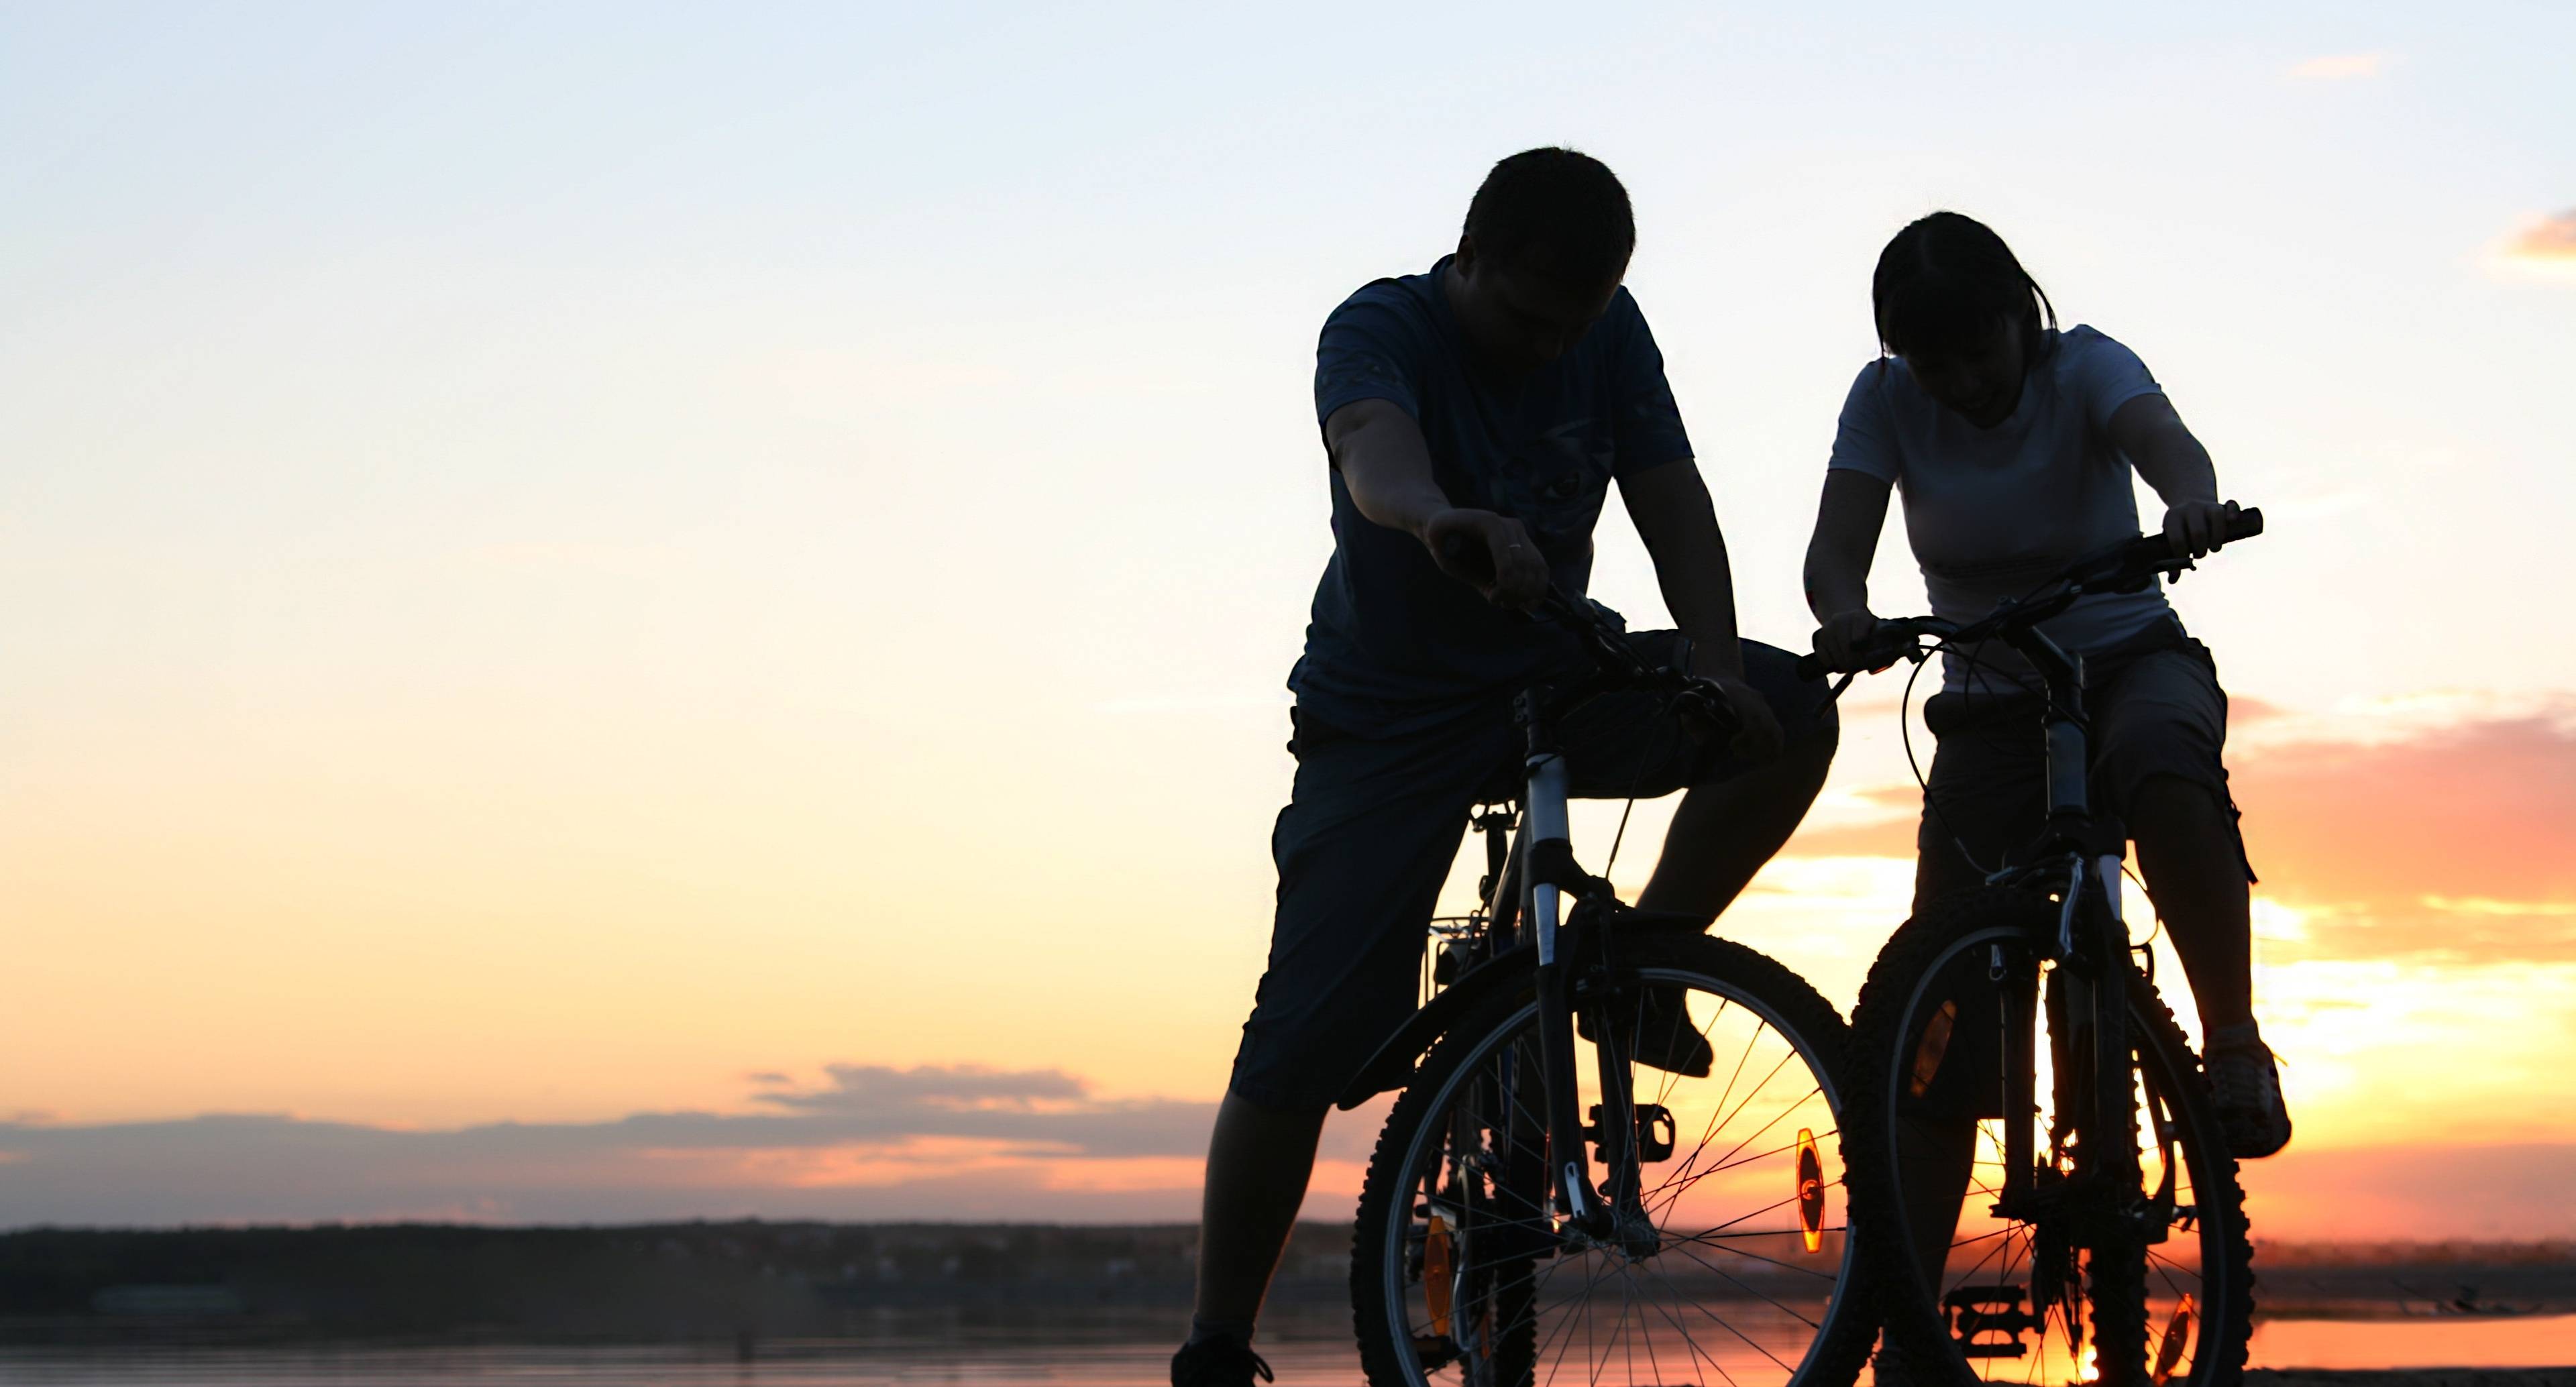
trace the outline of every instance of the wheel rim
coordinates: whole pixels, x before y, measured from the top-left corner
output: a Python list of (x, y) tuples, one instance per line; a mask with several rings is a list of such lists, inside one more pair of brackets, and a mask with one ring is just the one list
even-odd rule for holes
[[(1533, 1238), (1558, 1226), (1521, 1188), (1544, 1162), (1514, 1135), (1544, 1128), (1535, 1081), (1535, 1002), (1517, 1009), (1450, 1070), (1405, 1149), (1396, 1210), (1406, 1235), (1388, 1238), (1380, 1271), (1393, 1343), (1417, 1345), (1406, 1365), (1412, 1383), (1503, 1386), (1516, 1381), (1550, 1382), (1573, 1372), (1586, 1384), (1792, 1383), (1827, 1339), (1850, 1267), (1832, 1073), (1813, 1037), (1802, 1036), (1755, 998), (1695, 971), (1649, 967), (1622, 974), (1640, 983), (1687, 988), (1684, 1008), (1632, 1007), (1615, 1043), (1629, 1051), (1660, 1028), (1668, 1043), (1686, 1029), (1706, 1041), (1713, 1060), (1704, 1079), (1635, 1067), (1633, 1102), (1669, 1113), (1670, 1155), (1641, 1164), (1639, 1203), (1662, 1243), (1644, 1258), (1601, 1247), (1529, 1259)], [(1583, 1111), (1600, 1102), (1595, 1043), (1576, 1040)], [(1445, 1261), (1451, 1270), (1445, 1306), (1428, 1288), (1425, 1267)], [(1585, 1158), (1596, 1185), (1606, 1176), (1589, 1141)]]
[[(2204, 1218), (2202, 1191), (2219, 1189), (2211, 1170), (2219, 1139), (2204, 1108), (2183, 1101), (2187, 1080), (2151, 1038), (2144, 1008), (2132, 1005), (2129, 1027), (2140, 1079), (2135, 1092), (2142, 1201), (2160, 1213), (2168, 1240), (2146, 1248), (2145, 1367), (2151, 1383), (2197, 1383), (2212, 1375), (2227, 1355), (2218, 1351), (2211, 1316), (2231, 1313), (2234, 1269), (2229, 1258), (2234, 1202), (2213, 1196)], [(1977, 1118), (1971, 1174), (1933, 1298), (1954, 1345), (1979, 1312), (1998, 1316), (2004, 1323), (1972, 1338), (1991, 1347), (2019, 1343), (2020, 1356), (1959, 1356), (1972, 1375), (1995, 1382), (2076, 1383), (2099, 1380), (2086, 1284), (2070, 1230), (2061, 1222), (1998, 1219), (1990, 1207), (2004, 1171), (2001, 1122)], [(2028, 958), (2027, 935), (2015, 928), (1999, 928), (1965, 935), (1940, 954), (1909, 995), (1885, 1076), (1887, 1148), (1900, 1227), (1891, 1247), (1917, 1246), (1916, 1209), (1940, 1207), (1921, 1197), (1909, 1205), (1908, 1133), (1922, 1131), (1912, 1101), (1938, 1081), (1937, 1037), (1958, 988), (1943, 981), (1963, 962), (1979, 977), (1997, 945)], [(2050, 1168), (2056, 1085), (2042, 1009), (2034, 1012), (2035, 1159)], [(1910, 1258), (1919, 1288), (1926, 1257)], [(2042, 1322), (2013, 1324), (2015, 1314)], [(2066, 1290), (2049, 1294), (2052, 1277)]]

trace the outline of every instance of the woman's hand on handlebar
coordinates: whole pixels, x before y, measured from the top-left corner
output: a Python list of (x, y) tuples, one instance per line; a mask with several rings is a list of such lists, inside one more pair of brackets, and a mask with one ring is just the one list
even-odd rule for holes
[(1547, 563), (1520, 521), (1485, 510), (1453, 508), (1436, 512), (1423, 524), (1422, 538), (1438, 566), (1447, 574), (1471, 585), (1495, 605), (1527, 609), (1548, 592), (1550, 579)]
[(1825, 620), (1814, 634), (1812, 643), (1816, 655), (1826, 670), (1834, 672), (1887, 669), (1894, 659), (1880, 630), (1882, 621), (1864, 607), (1843, 612)]
[(2186, 500), (2172, 505), (2165, 514), (2163, 530), (2175, 554), (2180, 557), (2199, 558), (2222, 548), (2240, 511), (2238, 504), (2232, 501), (2222, 503), (2212, 500)]

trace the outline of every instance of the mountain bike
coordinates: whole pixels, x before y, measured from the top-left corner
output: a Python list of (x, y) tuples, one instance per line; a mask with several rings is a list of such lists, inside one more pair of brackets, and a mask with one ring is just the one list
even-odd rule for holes
[[(2153, 986), (2153, 954), (2130, 940), (2120, 897), (2126, 832), (2094, 811), (2090, 795), (2084, 665), (2039, 628), (2088, 592), (2131, 592), (2195, 566), (2160, 536), (2142, 536), (2076, 563), (2029, 595), (1967, 625), (1926, 617), (1881, 622), (1872, 644), (1886, 664), (2000, 640), (2036, 670), (2035, 713), (2045, 727), (2048, 817), (2034, 848), (1979, 887), (1930, 906), (1896, 932), (1876, 959), (1855, 1012), (1842, 1141), (1853, 1223), (1885, 1327), (1879, 1380), (2224, 1384), (2241, 1375), (2253, 1308), (2244, 1197), (2196, 1055)], [(2226, 540), (2261, 534), (2260, 511), (2232, 514)], [(1807, 656), (1801, 673), (1823, 674), (1823, 661)]]
[(1429, 937), (1426, 1004), (1375, 1054), (1339, 1101), (1344, 1110), (1401, 1087), (1368, 1166), (1354, 1237), (1352, 1295), (1363, 1366), (1375, 1387), (1518, 1387), (1573, 1376), (1589, 1384), (1843, 1384), (1855, 1377), (1876, 1331), (1846, 1291), (1853, 1273), (1836, 1150), (1844, 1028), (1835, 1010), (1790, 970), (1750, 949), (1704, 935), (1708, 918), (1632, 909), (1577, 863), (1569, 840), (1567, 759), (1554, 731), (1570, 708), (1610, 690), (1661, 690), (1677, 713), (1723, 725), (1725, 702), (1706, 681), (1650, 663), (1588, 603), (1551, 595), (1544, 611), (1581, 639), (1591, 672), (1524, 691), (1514, 705), (1526, 745), (1515, 792), (1470, 817), (1487, 853), (1476, 909), (1435, 924)]

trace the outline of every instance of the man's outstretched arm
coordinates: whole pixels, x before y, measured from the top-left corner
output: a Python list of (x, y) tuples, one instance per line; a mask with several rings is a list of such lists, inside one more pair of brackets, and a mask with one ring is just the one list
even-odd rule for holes
[(1745, 683), (1729, 560), (1712, 501), (1693, 459), (1682, 458), (1621, 479), (1622, 500), (1655, 565), (1660, 588), (1678, 627), (1692, 641), (1694, 672), (1719, 680), (1734, 705), (1747, 751), (1777, 751), (1782, 733), (1767, 703)]
[[(1425, 545), (1437, 565), (1500, 605), (1527, 606), (1548, 590), (1548, 565), (1519, 521), (1488, 511), (1455, 507), (1436, 482), (1426, 442), (1415, 419), (1391, 401), (1370, 398), (1335, 409), (1323, 429), (1331, 464), (1340, 474), (1361, 514), (1373, 523), (1410, 534)], [(1453, 537), (1468, 541), (1464, 555), (1447, 553)]]

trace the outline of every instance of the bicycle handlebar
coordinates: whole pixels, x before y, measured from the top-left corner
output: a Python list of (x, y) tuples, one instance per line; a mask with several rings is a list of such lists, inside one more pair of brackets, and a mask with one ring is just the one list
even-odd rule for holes
[[(1709, 718), (1728, 730), (1735, 726), (1732, 705), (1708, 680), (1684, 670), (1659, 667), (1648, 662), (1629, 643), (1622, 632), (1612, 629), (1589, 600), (1569, 595), (1551, 584), (1530, 610), (1536, 616), (1555, 622), (1577, 638), (1602, 674), (1614, 683), (1631, 686), (1668, 685), (1676, 694), (1695, 699)], [(1441, 556), (1451, 568), (1490, 575), (1490, 557), (1476, 552), (1467, 537), (1453, 534), (1442, 541)]]
[[(2174, 552), (2169, 536), (2142, 534), (2069, 564), (2038, 593), (2022, 601), (2005, 603), (1989, 616), (1963, 626), (1937, 617), (1882, 620), (1874, 630), (1872, 646), (1890, 661), (1921, 656), (1920, 640), (1976, 642), (2056, 615), (2075, 599), (2088, 593), (2140, 591), (2159, 574), (2173, 575), (2195, 567), (2194, 559)], [(2228, 514), (2220, 544), (2257, 537), (2265, 531), (2261, 509), (2247, 508)], [(1835, 672), (1818, 653), (1800, 656), (1795, 671), (1801, 679), (1816, 680)]]
[[(2127, 591), (2141, 589), (2159, 573), (2177, 572), (2194, 567), (2193, 559), (2175, 555), (2168, 537), (2161, 535), (2142, 535), (2071, 565), (2060, 578), (2080, 584), (2084, 591)], [(2227, 515), (2220, 544), (2256, 537), (2264, 532), (2264, 518), (2259, 508), (2245, 508)]]

